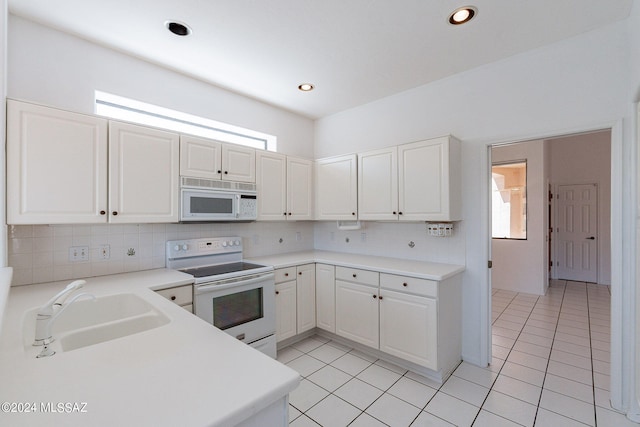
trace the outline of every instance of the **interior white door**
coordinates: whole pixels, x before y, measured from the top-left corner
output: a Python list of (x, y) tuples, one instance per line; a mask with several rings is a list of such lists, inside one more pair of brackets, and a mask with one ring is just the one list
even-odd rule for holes
[(567, 280), (591, 282), (597, 282), (597, 263), (598, 259), (597, 248), (597, 186), (593, 184), (581, 184), (579, 185), (562, 185), (558, 186), (557, 205), (557, 266), (556, 273), (558, 278)]

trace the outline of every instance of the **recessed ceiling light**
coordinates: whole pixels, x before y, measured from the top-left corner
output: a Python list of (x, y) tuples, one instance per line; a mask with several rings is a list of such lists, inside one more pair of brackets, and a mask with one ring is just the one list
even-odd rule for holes
[(303, 83), (298, 86), (298, 89), (305, 92), (311, 91), (314, 89), (314, 85), (309, 83)]
[(170, 31), (174, 34), (180, 36), (185, 36), (190, 35), (192, 31), (191, 30), (186, 24), (176, 21), (166, 21), (165, 25), (169, 31)]
[(474, 6), (465, 6), (456, 9), (450, 14), (449, 19), (449, 23), (453, 25), (460, 25), (465, 23), (469, 21), (474, 18), (478, 11)]

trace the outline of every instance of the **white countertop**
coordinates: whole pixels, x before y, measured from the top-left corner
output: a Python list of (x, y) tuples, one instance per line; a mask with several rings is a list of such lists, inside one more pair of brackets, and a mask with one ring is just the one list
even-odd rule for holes
[(15, 287), (11, 289), (0, 338), (0, 402), (35, 403), (39, 407), (40, 403), (86, 403), (85, 413), (8, 413), (0, 411), (0, 425), (23, 426), (43, 425), (53, 426), (229, 426), (237, 424), (275, 402), (297, 387), (301, 378), (297, 372), (240, 342), (150, 290), (192, 283), (191, 276), (172, 270), (161, 269), (90, 278), (82, 290), (98, 296), (118, 293), (134, 293), (143, 298), (171, 319), (168, 324), (133, 335), (39, 359), (27, 358), (22, 335), (23, 313), (44, 303), (69, 282)]
[(464, 271), (465, 267), (461, 265), (446, 264), (393, 258), (345, 253), (322, 251), (309, 251), (251, 258), (249, 260), (260, 264), (273, 265), (276, 269), (314, 262), (375, 271), (385, 273), (401, 275), (437, 281), (441, 281)]

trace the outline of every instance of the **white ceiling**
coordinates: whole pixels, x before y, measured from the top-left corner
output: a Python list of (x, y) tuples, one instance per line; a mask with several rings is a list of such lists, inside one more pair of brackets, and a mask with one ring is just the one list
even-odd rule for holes
[[(588, 31), (628, 17), (632, 0), (368, 0), (9, 0), (10, 12), (181, 72), (196, 78), (313, 118), (325, 116), (428, 83), (441, 78)], [(466, 25), (457, 27), (447, 24), (451, 10), (471, 3), (480, 10), (475, 19)], [(192, 28), (194, 34), (182, 38), (172, 34), (163, 26), (166, 20), (180, 20)], [(302, 93), (296, 87), (302, 82), (311, 82), (317, 87), (312, 93)]]

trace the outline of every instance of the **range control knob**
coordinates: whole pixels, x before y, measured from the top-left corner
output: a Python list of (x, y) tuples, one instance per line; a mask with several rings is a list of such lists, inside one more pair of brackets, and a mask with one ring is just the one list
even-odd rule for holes
[(178, 251), (182, 248), (181, 247), (180, 245), (175, 245), (173, 249), (175, 250), (173, 251)]
[(222, 243), (222, 247), (227, 247), (228, 244), (227, 241), (223, 241)]
[(183, 244), (182, 246), (182, 250), (186, 251), (188, 250), (188, 246), (187, 244)]
[(234, 242), (236, 246), (240, 246), (241, 243), (240, 240), (237, 240)]

